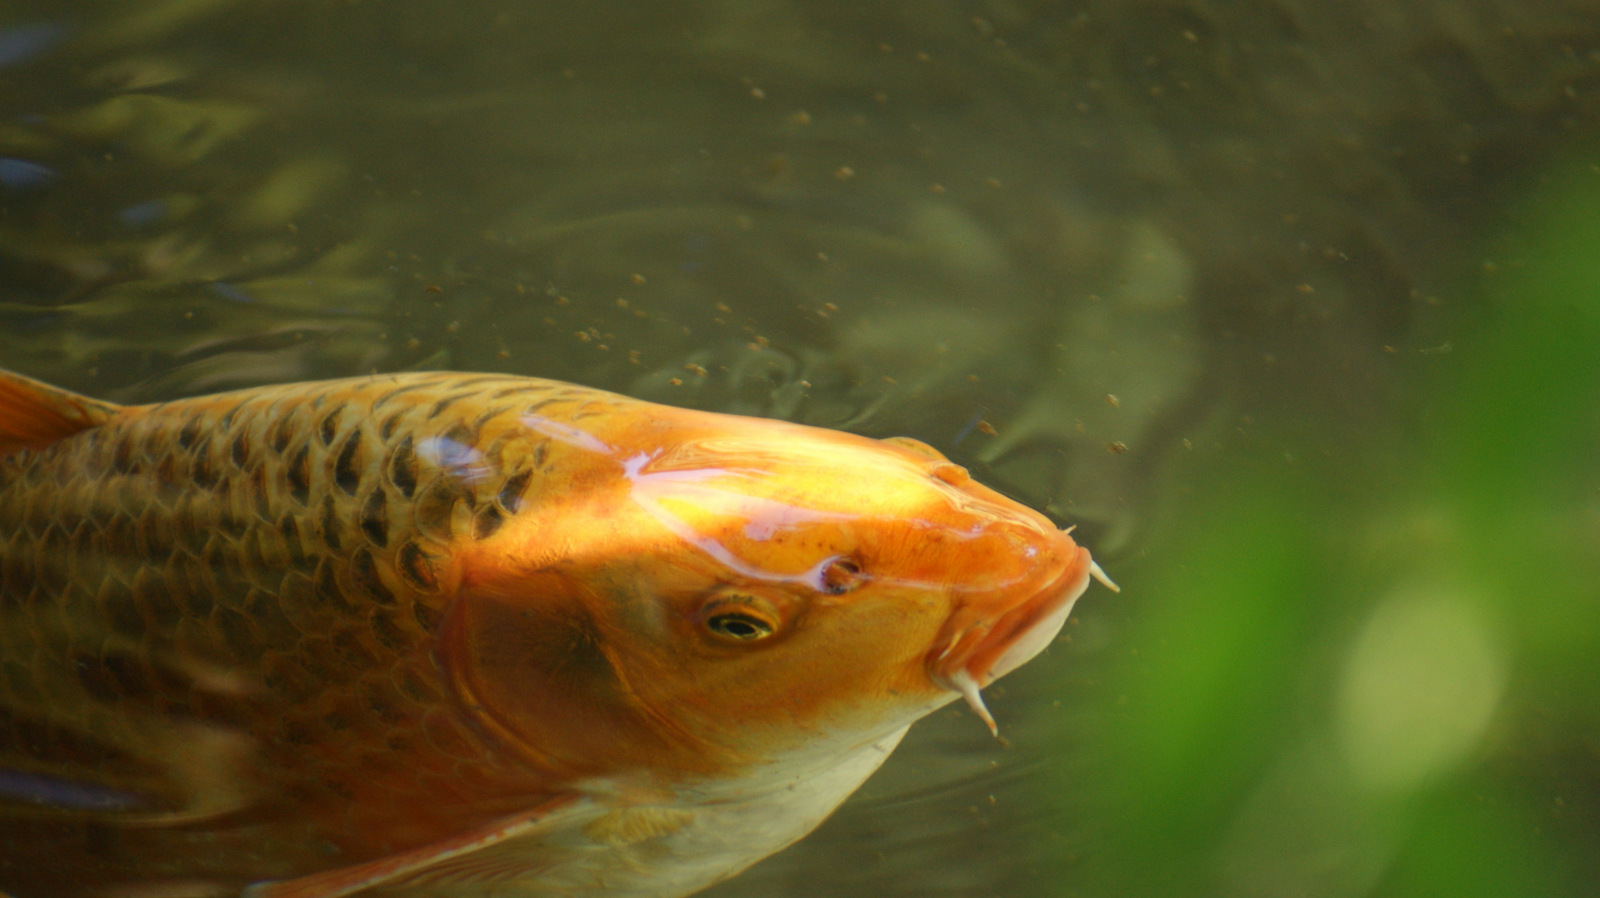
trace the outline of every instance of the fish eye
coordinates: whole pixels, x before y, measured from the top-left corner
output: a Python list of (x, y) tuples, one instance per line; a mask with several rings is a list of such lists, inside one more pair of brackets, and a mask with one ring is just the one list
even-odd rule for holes
[(832, 595), (838, 595), (851, 591), (866, 580), (859, 563), (849, 557), (839, 556), (829, 560), (821, 566), (818, 580), (822, 591)]
[(709, 634), (720, 641), (741, 644), (755, 643), (775, 635), (780, 625), (781, 617), (778, 609), (760, 597), (742, 594), (722, 596), (707, 603), (702, 609), (700, 616), (702, 625)]
[(773, 633), (773, 627), (769, 622), (753, 615), (737, 612), (726, 612), (713, 615), (707, 619), (706, 626), (713, 634), (739, 642), (752, 642), (768, 637)]

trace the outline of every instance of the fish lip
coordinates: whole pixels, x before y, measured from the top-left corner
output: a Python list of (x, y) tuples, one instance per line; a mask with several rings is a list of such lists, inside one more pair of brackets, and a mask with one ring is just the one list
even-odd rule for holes
[(980, 617), (958, 631), (929, 657), (930, 677), (944, 688), (965, 695), (978, 711), (982, 702), (975, 702), (976, 691), (1030, 660), (1051, 642), (1064, 624), (1076, 600), (1086, 591), (1093, 567), (1089, 551), (1074, 545), (1060, 571), (1026, 599), (988, 621)]

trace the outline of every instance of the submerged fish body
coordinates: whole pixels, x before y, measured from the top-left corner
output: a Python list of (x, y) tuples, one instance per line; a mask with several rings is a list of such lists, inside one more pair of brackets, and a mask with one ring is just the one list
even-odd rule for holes
[(979, 485), (932, 449), (910, 440), (881, 441), (787, 423), (663, 407), (565, 383), (495, 375), (415, 374), (269, 387), (140, 407), (113, 406), (0, 372), (0, 890), (19, 898), (90, 896), (324, 898), (341, 895), (687, 895), (802, 837), (880, 765), (912, 721), (963, 693), (987, 720), (977, 690), (1042, 649), (1097, 570), (1085, 550), (1043, 517)]

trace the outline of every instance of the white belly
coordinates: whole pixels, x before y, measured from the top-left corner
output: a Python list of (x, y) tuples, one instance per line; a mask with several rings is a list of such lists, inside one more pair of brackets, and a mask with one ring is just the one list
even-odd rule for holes
[(679, 791), (658, 801), (641, 801), (598, 795), (567, 811), (553, 824), (433, 867), (408, 882), (359, 894), (416, 898), (679, 898), (735, 875), (757, 861), (792, 844), (817, 826), (885, 761), (907, 731), (904, 727), (875, 741), (854, 747), (822, 747), (768, 764), (747, 776)]

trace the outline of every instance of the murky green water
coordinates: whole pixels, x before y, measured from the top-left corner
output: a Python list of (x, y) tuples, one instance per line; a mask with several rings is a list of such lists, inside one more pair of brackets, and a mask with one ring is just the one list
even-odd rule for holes
[(514, 371), (582, 382), (662, 401), (924, 439), (1011, 494), (1076, 524), (1125, 592), (1091, 595), (1057, 647), (991, 691), (1008, 748), (954, 709), (919, 725), (891, 764), (812, 838), (711, 893), (719, 896), (1582, 895), (1600, 887), (1600, 481), (1596, 458), (1600, 377), (1600, 2), (1443, 2), (723, 3), (237, 2), (41, 3), (0, 4), (0, 365), (124, 402), (286, 380), (425, 367)]

